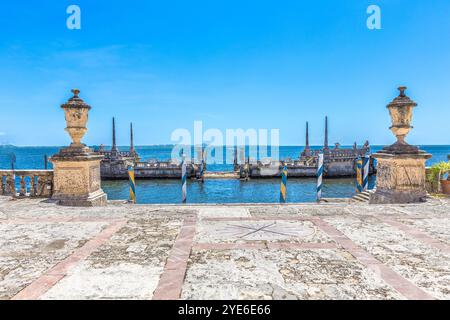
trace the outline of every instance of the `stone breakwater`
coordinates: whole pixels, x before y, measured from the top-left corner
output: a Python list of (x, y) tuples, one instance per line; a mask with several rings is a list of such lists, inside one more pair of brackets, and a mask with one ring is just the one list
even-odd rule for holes
[(62, 207), (41, 199), (27, 199), (13, 200), (9, 197), (0, 198), (0, 299), (212, 299), (450, 299), (450, 286), (447, 278), (450, 271), (450, 236), (449, 199), (432, 199), (426, 203), (410, 205), (327, 204), (194, 206), (128, 205), (121, 202), (110, 202), (104, 207), (78, 208)]

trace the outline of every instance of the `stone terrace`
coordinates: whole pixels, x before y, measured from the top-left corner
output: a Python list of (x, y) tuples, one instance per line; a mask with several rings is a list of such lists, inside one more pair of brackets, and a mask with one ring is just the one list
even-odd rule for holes
[(434, 199), (425, 204), (388, 206), (344, 203), (336, 204), (189, 206), (130, 205), (111, 201), (106, 208), (78, 208), (62, 207), (40, 200), (12, 200), (7, 197), (0, 197), (0, 299), (353, 299), (450, 299), (450, 199)]

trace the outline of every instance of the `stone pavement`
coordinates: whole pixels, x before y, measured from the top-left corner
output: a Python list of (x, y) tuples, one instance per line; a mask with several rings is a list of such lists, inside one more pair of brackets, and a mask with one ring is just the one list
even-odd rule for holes
[(62, 207), (40, 200), (13, 200), (0, 196), (0, 299), (354, 299), (450, 299), (450, 199), (434, 199), (425, 204), (388, 206), (347, 203), (328, 204), (264, 205), (188, 206), (130, 205), (112, 201), (104, 208), (78, 208)]

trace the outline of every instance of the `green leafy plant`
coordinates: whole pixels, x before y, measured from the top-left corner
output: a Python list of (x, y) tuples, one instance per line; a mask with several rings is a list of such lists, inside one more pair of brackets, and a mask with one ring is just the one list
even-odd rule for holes
[(439, 183), (439, 182), (446, 173), (450, 173), (450, 162), (441, 162), (433, 165), (430, 169), (428, 174), (427, 179), (430, 183)]

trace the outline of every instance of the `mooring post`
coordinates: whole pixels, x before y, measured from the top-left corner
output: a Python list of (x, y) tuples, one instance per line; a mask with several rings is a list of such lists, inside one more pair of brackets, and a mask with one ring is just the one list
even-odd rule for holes
[(249, 155), (248, 155), (245, 167), (245, 180), (247, 181), (249, 180), (250, 172), (250, 159)]
[(135, 179), (134, 166), (130, 166), (132, 165), (128, 166), (129, 185), (130, 187), (130, 197), (129, 202), (135, 204), (136, 202), (136, 186)]
[(234, 154), (233, 165), (234, 171), (237, 171), (239, 169), (238, 160), (238, 150), (237, 145), (234, 145)]
[(184, 152), (183, 151), (182, 158), (181, 170), (182, 172), (182, 203), (186, 203), (187, 197), (186, 192), (187, 190), (186, 185), (187, 181), (186, 164)]
[(363, 163), (361, 158), (359, 157), (356, 162), (356, 189), (357, 193), (363, 192), (361, 191), (363, 190), (362, 183), (362, 171)]
[(369, 171), (370, 157), (369, 155), (365, 155), (364, 157), (363, 164), (363, 174), (362, 185), (362, 189), (363, 191), (367, 191), (369, 182), (368, 180), (369, 178)]
[(205, 163), (204, 159), (202, 159), (201, 164), (201, 169), (200, 174), (201, 182), (204, 183), (204, 177), (205, 167)]
[(284, 166), (281, 173), (281, 177), (280, 194), (280, 202), (285, 203), (286, 203), (287, 197), (287, 182), (288, 170), (286, 165), (284, 165)]
[(204, 147), (202, 151), (202, 152), (204, 163), (204, 173), (207, 169), (207, 159), (208, 155), (207, 150), (206, 151)]
[(323, 163), (324, 161), (324, 157), (323, 153), (320, 153), (318, 156), (317, 176), (317, 202), (321, 202), (320, 201), (322, 197), (322, 191), (323, 175), (324, 167)]

